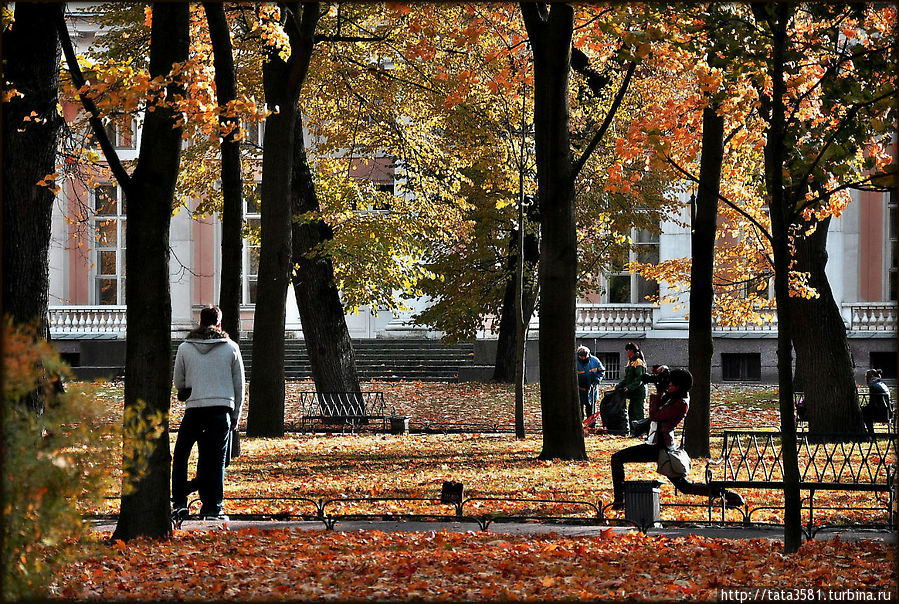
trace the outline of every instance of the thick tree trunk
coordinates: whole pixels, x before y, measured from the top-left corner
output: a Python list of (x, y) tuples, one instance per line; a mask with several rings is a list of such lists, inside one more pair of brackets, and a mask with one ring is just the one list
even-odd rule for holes
[[(123, 466), (127, 482), (130, 474), (137, 473), (137, 482), (132, 490), (124, 483), (120, 515), (112, 538), (126, 540), (140, 536), (165, 537), (171, 534), (169, 489), (171, 460), (167, 427), (172, 381), (171, 352), (171, 310), (169, 268), (169, 229), (180, 159), (182, 128), (176, 124), (181, 115), (160, 98), (155, 110), (146, 112), (138, 161), (131, 180), (123, 187), (127, 200), (126, 275), (127, 329), (125, 391), (126, 429), (130, 412), (141, 419), (134, 433), (127, 434)], [(170, 74), (173, 64), (187, 60), (189, 45), (189, 7), (182, 3), (158, 3), (153, 5), (150, 53), (150, 77)], [(127, 447), (129, 436), (139, 445), (148, 444), (151, 448), (145, 468), (139, 452)], [(166, 88), (166, 99), (184, 95), (184, 87), (174, 83)], [(154, 440), (151, 434), (155, 417), (162, 418), (163, 429), (160, 437)]]
[(294, 270), (292, 279), (313, 379), (317, 392), (360, 392), (354, 349), (346, 323), (345, 314), (334, 277), (333, 265), (330, 256), (315, 253), (322, 244), (333, 239), (333, 230), (321, 219), (298, 223), (297, 218), (308, 212), (319, 212), (320, 208), (306, 153), (303, 133), (302, 116), (298, 115), (296, 120), (295, 139), (295, 153), (291, 191), (293, 222), (293, 260)]
[[(297, 100), (295, 96), (276, 95), (267, 87), (265, 100), (271, 109), (280, 105), (280, 111), (267, 117), (263, 149), (263, 170), (261, 188), (261, 246), (255, 310), (247, 431), (248, 436), (281, 437), (284, 433), (285, 368), (284, 363), (286, 299), (291, 267), (291, 237), (290, 186), (294, 142), (293, 125)], [(276, 59), (271, 59), (263, 68), (267, 80), (286, 80), (285, 70), (275, 67)]]
[(279, 437), (284, 435), (285, 372), (284, 356), (286, 297), (292, 263), (291, 240), (291, 198), (290, 189), (295, 148), (294, 132), (299, 94), (307, 72), (314, 42), (313, 34), (319, 17), (319, 3), (304, 4), (302, 18), (298, 13), (300, 4), (285, 5), (282, 10), (287, 10), (285, 29), (290, 37), (291, 55), (285, 63), (274, 49), (263, 66), (263, 83), (267, 105), (273, 113), (267, 118), (263, 148), (263, 171), (261, 187), (261, 245), (254, 324), (252, 369), (249, 392), (249, 407), (246, 432), (250, 436)]
[(698, 189), (696, 197), (696, 209), (691, 239), (692, 249), (688, 348), (689, 368), (693, 376), (693, 386), (690, 396), (690, 408), (684, 424), (684, 446), (690, 457), (709, 457), (711, 364), (713, 352), (712, 325), (712, 311), (714, 300), (713, 275), (719, 192), (724, 149), (724, 118), (716, 113), (716, 106), (709, 106), (703, 112), (702, 149)]
[(521, 3), (521, 9), (534, 54), (535, 136), (542, 247), (539, 273), (540, 305), (540, 360), (541, 406), (543, 421), (543, 449), (539, 458), (575, 460), (587, 458), (580, 416), (574, 363), (577, 250), (574, 200), (573, 165), (569, 140), (568, 82), (573, 24), (573, 8), (566, 4), (540, 5)]
[[(220, 117), (220, 123), (227, 132), (221, 142), (221, 181), (223, 204), (221, 216), (222, 226), (222, 263), (219, 305), (222, 311), (222, 327), (236, 343), (240, 341), (240, 308), (242, 293), (243, 210), (242, 181), (239, 141), (236, 137), (240, 131), (237, 117)], [(213, 49), (217, 103), (221, 109), (236, 98), (236, 79), (230, 33), (223, 4), (208, 2), (204, 4)]]
[[(3, 218), (2, 281), (3, 294), (2, 311), (17, 324), (29, 324), (37, 328), (37, 337), (49, 339), (47, 318), (49, 291), (49, 249), (52, 209), (55, 198), (53, 178), (47, 187), (36, 184), (55, 172), (58, 133), (63, 120), (57, 113), (59, 81), (60, 49), (57, 30), (52, 25), (62, 9), (61, 4), (36, 4), (18, 2), (15, 7), (15, 22), (3, 36), (4, 64), (4, 90), (14, 89), (20, 93), (3, 104), (2, 167)], [(27, 403), (36, 412), (43, 410), (42, 390), (37, 388)]]
[[(518, 261), (518, 229), (511, 232), (507, 265), (509, 277), (504, 295), (501, 314), (494, 371), (492, 380), (501, 383), (514, 383), (516, 378), (517, 352), (519, 346), (517, 331), (517, 287), (515, 278)], [(533, 312), (536, 299), (535, 282), (535, 267), (539, 257), (539, 246), (538, 237), (528, 233), (525, 238), (525, 248), (524, 309), (524, 317), (525, 325), (529, 322)]]
[(784, 553), (797, 553), (802, 541), (801, 506), (796, 429), (793, 404), (792, 361), (792, 315), (789, 300), (789, 274), (791, 258), (789, 246), (789, 228), (795, 208), (794, 200), (788, 197), (784, 182), (786, 118), (784, 70), (788, 24), (792, 16), (793, 6), (784, 4), (752, 5), (757, 19), (767, 21), (772, 35), (772, 48), (769, 71), (773, 84), (771, 97), (762, 96), (762, 110), (768, 121), (766, 143), (764, 151), (765, 173), (771, 220), (772, 246), (775, 268), (775, 291), (777, 303), (778, 331), (777, 355), (778, 359), (779, 404), (781, 419), (785, 507), (784, 514)]
[[(859, 409), (851, 356), (845, 326), (836, 303), (825, 272), (828, 255), (826, 249), (827, 235), (830, 217), (817, 223), (813, 234), (797, 236), (794, 241), (795, 249), (796, 270), (809, 273), (808, 284), (818, 292), (818, 298), (809, 299), (796, 297), (790, 298), (792, 321), (792, 339), (797, 359), (796, 372), (803, 386), (807, 408), (809, 433), (864, 433), (865, 429)], [(803, 222), (800, 231), (804, 232), (816, 222)]]
[(492, 380), (501, 383), (514, 383), (516, 371), (517, 328), (515, 324), (516, 319), (515, 304), (517, 289), (513, 278), (506, 286), (500, 319), (500, 327), (497, 339), (496, 355)]

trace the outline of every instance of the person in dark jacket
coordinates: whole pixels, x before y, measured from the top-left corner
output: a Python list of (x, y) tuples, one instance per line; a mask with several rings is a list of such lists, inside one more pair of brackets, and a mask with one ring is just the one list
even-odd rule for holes
[(594, 385), (598, 385), (604, 377), (605, 373), (605, 368), (598, 358), (592, 355), (589, 349), (585, 346), (581, 346), (577, 349), (576, 362), (576, 371), (578, 383), (580, 403), (584, 411), (584, 419), (592, 416), (595, 412), (595, 396), (590, 397), (591, 389)]
[(202, 505), (199, 515), (207, 519), (228, 520), (222, 512), (225, 466), (230, 444), (230, 433), (237, 430), (244, 399), (245, 381), (243, 363), (239, 347), (221, 328), (221, 310), (211, 305), (201, 311), (199, 325), (178, 348), (175, 361), (174, 378), (175, 386), (180, 390), (190, 387), (173, 454), (172, 487), (174, 515), (181, 517), (187, 515), (187, 497), (189, 493), (187, 470), (190, 452), (195, 442), (198, 446), (197, 484)]
[[(682, 369), (675, 369), (668, 372), (668, 380), (667, 391), (662, 394), (657, 393), (650, 396), (649, 409), (650, 427), (645, 443), (629, 447), (616, 452), (611, 456), (611, 470), (614, 493), (612, 508), (618, 510), (624, 507), (624, 463), (636, 463), (657, 462), (660, 450), (664, 448), (674, 448), (674, 430), (689, 411), (689, 392), (692, 387), (693, 379), (689, 371)], [(677, 490), (683, 493), (708, 496), (711, 491), (707, 484), (690, 482), (685, 476), (670, 479)], [(739, 507), (745, 504), (740, 494), (724, 489), (716, 491), (715, 496), (724, 497), (727, 507)]]
[(865, 374), (866, 382), (869, 388), (869, 403), (861, 408), (862, 417), (869, 435), (874, 435), (874, 422), (886, 422), (890, 421), (891, 409), (891, 399), (889, 390), (882, 380), (882, 373), (880, 369), (869, 369)]
[(614, 388), (623, 390), (628, 399), (628, 419), (631, 423), (645, 419), (644, 404), (646, 396), (646, 389), (643, 377), (646, 372), (646, 366), (643, 354), (635, 343), (630, 342), (624, 347), (628, 360), (623, 378)]

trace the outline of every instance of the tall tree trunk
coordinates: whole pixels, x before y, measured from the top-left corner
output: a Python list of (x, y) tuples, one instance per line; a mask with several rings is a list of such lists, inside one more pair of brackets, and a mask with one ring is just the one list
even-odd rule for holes
[(293, 284), (314, 383), (318, 392), (361, 392), (354, 350), (346, 322), (344, 310), (334, 276), (331, 256), (317, 253), (322, 245), (334, 239), (331, 227), (320, 218), (309, 221), (297, 221), (299, 217), (309, 212), (320, 212), (320, 207), (305, 149), (302, 116), (297, 114), (295, 130), (295, 150), (291, 195), (293, 217)]
[[(2, 309), (15, 323), (35, 325), (38, 338), (46, 340), (50, 337), (47, 317), (49, 298), (49, 250), (52, 210), (55, 198), (53, 178), (47, 187), (36, 184), (55, 171), (58, 133), (63, 120), (57, 111), (59, 82), (60, 48), (57, 30), (51, 25), (63, 9), (61, 3), (41, 4), (17, 2), (15, 6), (15, 23), (3, 34), (4, 66), (4, 90), (14, 89), (23, 96), (16, 95), (2, 105), (3, 130), (2, 139), (3, 246), (2, 251)], [(28, 406), (38, 413), (43, 409), (42, 389), (38, 388), (28, 399)]]
[(301, 7), (297, 2), (282, 6), (286, 19), (285, 28), (290, 40), (291, 53), (287, 62), (281, 59), (276, 48), (268, 48), (269, 55), (263, 66), (263, 84), (267, 106), (273, 113), (267, 118), (263, 148), (263, 171), (261, 187), (261, 243), (256, 306), (254, 316), (253, 352), (247, 425), (247, 434), (251, 436), (279, 437), (284, 435), (285, 375), (284, 356), (286, 297), (292, 264), (291, 239), (291, 182), (295, 147), (294, 132), (299, 94), (307, 72), (314, 42), (313, 34), (319, 17), (319, 3), (308, 3)]
[[(492, 380), (501, 383), (514, 383), (516, 372), (516, 352), (519, 346), (516, 324), (517, 320), (517, 287), (515, 278), (518, 261), (518, 229), (511, 231), (507, 267), (509, 277), (504, 295), (497, 344), (495, 364)], [(525, 252), (524, 303), (523, 307), (525, 325), (529, 322), (533, 312), (536, 299), (535, 278), (535, 269), (539, 256), (539, 242), (537, 236), (526, 232), (524, 248)]]
[(684, 424), (684, 447), (691, 457), (709, 457), (711, 364), (713, 352), (712, 325), (712, 311), (714, 300), (713, 276), (715, 243), (718, 211), (718, 199), (724, 150), (724, 119), (716, 111), (717, 106), (711, 105), (703, 110), (703, 131), (699, 181), (696, 199), (696, 209), (691, 238), (692, 248), (688, 349), (689, 367), (693, 377), (693, 386), (690, 397), (690, 408)]
[(541, 292), (539, 345), (540, 349), (541, 406), (543, 421), (543, 448), (539, 458), (575, 460), (587, 458), (580, 416), (574, 363), (577, 260), (573, 168), (569, 137), (568, 83), (573, 25), (573, 8), (568, 4), (554, 4), (550, 8), (543, 4), (521, 3), (521, 9), (534, 55), (534, 120), (542, 247), (539, 274), (539, 288)]
[(772, 47), (769, 66), (769, 74), (773, 83), (771, 96), (762, 95), (762, 110), (768, 122), (764, 152), (765, 174), (771, 220), (772, 246), (775, 269), (775, 291), (777, 303), (778, 333), (777, 339), (779, 399), (782, 441), (784, 485), (784, 553), (797, 553), (802, 541), (801, 506), (796, 429), (793, 404), (792, 361), (792, 315), (789, 300), (789, 274), (791, 259), (789, 244), (789, 228), (794, 214), (795, 200), (788, 196), (784, 181), (786, 120), (784, 68), (787, 40), (787, 28), (795, 7), (785, 3), (753, 4), (752, 9), (758, 20), (766, 21), (771, 32)]
[[(864, 433), (865, 429), (859, 409), (851, 356), (845, 326), (836, 303), (825, 272), (828, 257), (826, 246), (830, 217), (820, 221), (803, 222), (799, 234), (794, 237), (796, 270), (809, 273), (808, 284), (817, 291), (819, 297), (810, 299), (796, 297), (790, 298), (792, 317), (792, 338), (797, 359), (796, 372), (803, 386), (807, 408), (809, 433)], [(803, 235), (812, 226), (817, 227), (811, 235)]]
[[(182, 143), (181, 113), (165, 101), (185, 95), (185, 88), (175, 81), (154, 101), (155, 111), (146, 110), (138, 160), (130, 182), (123, 187), (127, 201), (126, 274), (127, 328), (125, 383), (126, 436), (151, 446), (145, 469), (140, 449), (130, 449), (126, 440), (123, 468), (126, 482), (131, 474), (138, 477), (134, 489), (124, 485), (119, 519), (112, 538), (126, 540), (140, 536), (165, 537), (171, 534), (169, 489), (171, 459), (167, 426), (172, 382), (171, 351), (171, 312), (169, 258), (169, 232)], [(153, 5), (150, 50), (150, 78), (161, 77), (170, 73), (174, 64), (188, 60), (189, 40), (189, 6), (185, 3), (157, 3)], [(162, 435), (154, 440), (152, 433), (153, 418), (162, 418)], [(139, 426), (130, 434), (126, 433), (131, 412), (140, 418)]]
[[(222, 262), (219, 304), (222, 311), (222, 327), (236, 343), (240, 341), (240, 308), (242, 292), (242, 262), (243, 240), (242, 236), (243, 214), (242, 177), (239, 142), (240, 124), (236, 116), (224, 115), (218, 120), (225, 133), (221, 141), (221, 181), (223, 204), (221, 217), (222, 225)], [(205, 2), (203, 6), (206, 13), (213, 53), (217, 102), (221, 109), (236, 98), (236, 76), (229, 28), (223, 3)]]

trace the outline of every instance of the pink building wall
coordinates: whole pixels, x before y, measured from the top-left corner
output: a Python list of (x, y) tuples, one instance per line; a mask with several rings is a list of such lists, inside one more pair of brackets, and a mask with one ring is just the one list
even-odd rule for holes
[(192, 220), (193, 262), (194, 277), (193, 282), (193, 305), (200, 305), (216, 304), (218, 293), (215, 288), (215, 274), (216, 268), (215, 264), (216, 250), (215, 223), (217, 219), (211, 215), (204, 218)]
[(884, 278), (884, 260), (883, 256), (884, 244), (884, 194), (877, 192), (859, 191), (859, 230), (860, 234), (859, 243), (859, 301), (879, 301), (883, 300)]
[(72, 305), (87, 305), (91, 302), (89, 293), (90, 277), (90, 254), (93, 242), (90, 237), (85, 206), (89, 200), (87, 188), (80, 181), (68, 181), (65, 185), (67, 204), (67, 214), (69, 218), (67, 226), (67, 239), (65, 245), (68, 261), (68, 303)]

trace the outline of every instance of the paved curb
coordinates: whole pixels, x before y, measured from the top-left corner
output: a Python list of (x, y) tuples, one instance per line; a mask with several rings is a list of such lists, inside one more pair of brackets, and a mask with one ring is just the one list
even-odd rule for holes
[[(611, 531), (615, 534), (637, 532), (633, 527), (611, 526), (579, 526), (526, 522), (492, 522), (485, 531), (481, 531), (476, 522), (381, 521), (348, 521), (336, 521), (334, 531), (349, 531), (374, 530), (386, 532), (429, 532), (434, 531), (463, 532), (483, 532), (495, 534), (540, 535), (553, 533), (567, 537), (598, 537)], [(674, 538), (695, 535), (710, 538), (737, 539), (760, 539), (783, 540), (783, 527), (723, 527), (692, 526), (649, 528), (646, 535)], [(243, 520), (215, 521), (185, 520), (181, 529), (186, 531), (234, 530), (253, 528), (261, 530), (289, 529), (306, 530), (325, 530), (324, 522), (318, 521), (247, 521)], [(897, 544), (897, 532), (888, 530), (848, 529), (821, 531), (816, 535), (815, 540), (827, 540), (837, 538), (843, 541), (854, 541), (866, 539), (877, 540)], [(96, 521), (92, 526), (92, 531), (113, 531), (116, 524), (113, 520)]]

